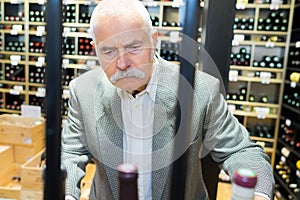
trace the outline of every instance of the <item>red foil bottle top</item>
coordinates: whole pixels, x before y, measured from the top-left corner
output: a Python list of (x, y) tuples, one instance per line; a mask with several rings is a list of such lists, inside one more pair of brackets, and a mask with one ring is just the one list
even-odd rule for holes
[(137, 179), (138, 175), (138, 170), (136, 165), (128, 163), (123, 163), (125, 164), (121, 164), (117, 167), (119, 179), (122, 181), (132, 181), (136, 179)]
[(133, 164), (127, 163), (123, 163), (125, 164), (120, 164), (118, 167), (118, 171), (125, 173), (137, 173), (137, 166)]
[(236, 170), (234, 171), (233, 180), (234, 183), (243, 187), (250, 188), (254, 188), (256, 186), (257, 180), (257, 176), (255, 172), (253, 170), (241, 168), (241, 169)]

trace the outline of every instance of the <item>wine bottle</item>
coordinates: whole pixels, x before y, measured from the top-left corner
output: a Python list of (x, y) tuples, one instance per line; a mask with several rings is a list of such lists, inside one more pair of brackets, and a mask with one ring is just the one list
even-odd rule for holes
[(255, 98), (254, 95), (250, 95), (249, 98), (249, 102), (255, 102)]
[(259, 67), (266, 67), (266, 62), (264, 61), (260, 61), (259, 63)]
[(138, 196), (137, 181), (138, 177), (137, 168), (135, 165), (127, 163), (126, 163), (118, 166), (118, 170), (119, 190), (119, 200), (138, 200)]
[(93, 51), (93, 48), (91, 44), (90, 45), (91, 39), (87, 38), (79, 38), (78, 41), (78, 47), (79, 47), (78, 51), (78, 55), (91, 55)]
[(238, 99), (238, 95), (234, 93), (234, 94), (231, 95), (231, 99), (233, 100), (237, 100)]
[(249, 169), (242, 168), (234, 171), (232, 182), (231, 200), (253, 200), (254, 198), (254, 194), (255, 188), (257, 181), (257, 175), (253, 170)]
[(269, 130), (269, 127), (266, 125), (264, 125), (263, 124), (262, 129), (266, 138), (272, 138), (272, 136)]
[(268, 97), (266, 96), (262, 96), (261, 98), (261, 102), (264, 103), (268, 103)]
[(238, 100), (241, 101), (245, 101), (246, 96), (245, 98), (245, 96), (240, 94), (238, 97)]
[(255, 127), (255, 136), (262, 138), (266, 137), (265, 136), (264, 131), (263, 133), (263, 128), (261, 124), (256, 124)]
[(242, 87), (241, 89), (240, 87), (240, 94), (245, 95), (246, 95), (247, 91), (247, 88), (246, 87)]
[(159, 26), (159, 18), (156, 16), (150, 16), (151, 22), (152, 20), (152, 25), (155, 26)]
[(162, 24), (162, 26), (170, 26), (170, 25), (168, 21), (163, 21)]
[(259, 67), (259, 61), (255, 60), (253, 62), (253, 67)]
[(226, 95), (226, 100), (231, 100), (231, 95), (232, 94), (228, 93)]

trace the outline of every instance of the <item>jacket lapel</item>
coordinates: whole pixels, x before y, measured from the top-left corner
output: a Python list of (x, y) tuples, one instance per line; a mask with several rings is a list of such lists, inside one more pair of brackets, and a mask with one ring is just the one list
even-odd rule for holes
[(172, 160), (173, 145), (173, 141), (175, 133), (176, 125), (176, 110), (175, 110), (177, 102), (176, 96), (177, 94), (177, 85), (176, 80), (172, 79), (168, 74), (168, 69), (159, 62), (158, 71), (159, 69), (158, 76), (159, 74), (156, 96), (154, 116), (153, 143), (152, 152), (152, 199), (160, 199), (164, 198), (168, 195), (169, 191), (167, 187), (169, 185), (171, 168)]
[[(178, 80), (174, 80), (174, 75), (173, 77), (169, 75), (168, 67), (163, 64), (159, 58), (158, 73), (158, 82), (156, 94), (153, 131), (152, 158), (152, 199), (161, 199), (167, 195), (169, 191), (166, 188), (170, 179), (171, 165), (172, 163), (173, 141), (175, 133), (176, 119), (175, 121), (177, 98), (176, 100)], [(97, 123), (96, 132), (98, 136), (100, 156), (99, 159), (104, 165), (110, 186), (114, 199), (118, 199), (118, 181), (117, 166), (123, 162), (123, 125), (121, 107), (121, 101), (114, 86), (111, 85), (107, 79), (96, 86), (97, 93), (95, 97), (95, 112), (97, 117), (96, 122)]]
[(120, 99), (117, 94), (116, 89), (109, 83), (103, 84), (104, 81), (97, 85), (96, 91), (99, 91), (95, 98), (96, 103), (95, 110), (97, 118), (96, 121), (96, 133), (98, 137), (100, 156), (98, 159), (103, 163), (108, 179), (112, 193), (114, 199), (118, 199), (118, 174), (116, 169), (119, 164), (123, 163), (123, 138), (122, 134), (123, 127), (121, 109), (121, 104)]

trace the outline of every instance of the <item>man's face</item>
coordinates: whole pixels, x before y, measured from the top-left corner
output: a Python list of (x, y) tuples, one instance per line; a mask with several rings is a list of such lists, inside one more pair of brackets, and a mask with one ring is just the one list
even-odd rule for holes
[(95, 46), (99, 60), (100, 60), (102, 67), (113, 85), (129, 92), (136, 90), (144, 90), (151, 77), (153, 62), (153, 57), (155, 49), (157, 34), (152, 34), (152, 42), (146, 29), (143, 29), (141, 24), (134, 20), (127, 20), (116, 18), (108, 20), (98, 20), (98, 24), (94, 30), (95, 34)]

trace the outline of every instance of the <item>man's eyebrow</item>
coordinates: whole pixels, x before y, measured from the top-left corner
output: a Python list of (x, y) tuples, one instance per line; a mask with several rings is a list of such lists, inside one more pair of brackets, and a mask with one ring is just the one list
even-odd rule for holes
[(115, 47), (104, 46), (100, 48), (100, 51), (109, 51), (117, 48)]
[(128, 45), (127, 43), (124, 47), (131, 47), (133, 45), (140, 44), (143, 42), (140, 40), (135, 40), (131, 41)]
[[(125, 48), (132, 47), (132, 45), (142, 44), (144, 42), (140, 40), (134, 40), (124, 46)], [(100, 51), (105, 52), (103, 51), (108, 51), (116, 49), (116, 47), (108, 46), (102, 46), (101, 48), (100, 46)]]

